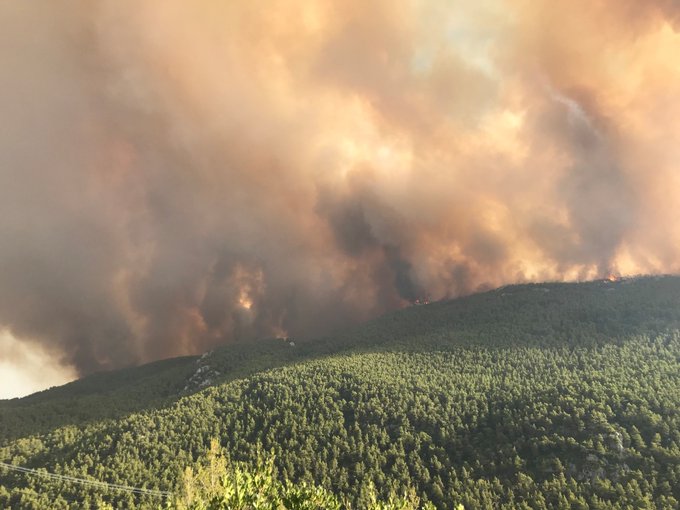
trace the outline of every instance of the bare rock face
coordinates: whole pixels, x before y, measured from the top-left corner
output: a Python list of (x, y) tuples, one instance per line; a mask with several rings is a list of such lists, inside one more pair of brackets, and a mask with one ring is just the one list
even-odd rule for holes
[(616, 431), (608, 435), (608, 444), (609, 448), (620, 456), (622, 456), (624, 452), (623, 438), (620, 432)]
[(614, 431), (605, 436), (599, 434), (599, 440), (606, 445), (606, 451), (598, 453), (589, 453), (580, 461), (569, 463), (567, 469), (567, 473), (571, 476), (580, 481), (588, 480), (593, 481), (597, 479), (609, 478), (615, 481), (619, 479), (624, 474), (631, 469), (624, 461), (625, 457), (625, 448), (623, 442), (623, 436), (619, 431)]
[(196, 362), (198, 367), (188, 380), (187, 383), (183, 389), (184, 392), (202, 389), (211, 385), (220, 374), (219, 371), (211, 367), (210, 362), (213, 351), (208, 351), (201, 356)]

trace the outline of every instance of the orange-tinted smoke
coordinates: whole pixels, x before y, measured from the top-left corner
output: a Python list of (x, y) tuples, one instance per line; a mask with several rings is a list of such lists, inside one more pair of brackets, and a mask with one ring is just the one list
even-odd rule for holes
[(69, 0), (58, 7), (6, 1), (0, 3), (1, 110), (5, 113), (0, 135), (0, 272), (0, 324), (16, 336), (59, 348), (66, 362), (88, 371), (203, 350), (220, 342), (281, 334), (314, 336), (423, 298), (440, 299), (512, 282), (593, 278), (607, 275), (678, 271), (680, 255), (679, 88), (680, 10), (673, 1), (522, 0), (369, 2), (293, 1), (249, 2), (195, 1)]

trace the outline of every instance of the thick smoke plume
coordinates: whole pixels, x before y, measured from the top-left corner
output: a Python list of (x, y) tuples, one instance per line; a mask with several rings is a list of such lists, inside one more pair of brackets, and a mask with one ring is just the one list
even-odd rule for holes
[(425, 297), (437, 299), (513, 282), (555, 279), (587, 279), (612, 273), (675, 272), (680, 268), (680, 71), (680, 8), (675, 0), (484, 0), (372, 1), (66, 0), (0, 1), (0, 328), (50, 351), (83, 373), (202, 350), (222, 342), (279, 335), (315, 336)]

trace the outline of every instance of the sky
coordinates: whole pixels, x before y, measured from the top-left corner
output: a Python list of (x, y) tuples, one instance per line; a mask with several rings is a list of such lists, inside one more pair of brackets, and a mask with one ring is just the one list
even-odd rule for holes
[(316, 337), (423, 299), (445, 299), (514, 282), (593, 279), (613, 274), (676, 273), (680, 265), (680, 65), (680, 4), (675, 0), (439, 0), (369, 1), (72, 0), (0, 1), (0, 331), (0, 376), (5, 383), (0, 398), (18, 396), (90, 373), (209, 349), (221, 343), (277, 336)]

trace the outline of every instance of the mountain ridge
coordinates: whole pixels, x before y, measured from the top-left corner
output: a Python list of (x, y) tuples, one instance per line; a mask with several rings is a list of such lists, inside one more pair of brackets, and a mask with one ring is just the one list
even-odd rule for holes
[[(143, 402), (148, 394), (137, 394), (140, 409), (97, 418), (96, 411), (67, 423), (34, 423), (48, 408), (49, 393), (27, 403), (20, 414), (1, 406), (0, 461), (161, 490), (176, 487), (180, 470), (197, 460), (212, 437), (217, 437), (235, 461), (251, 462), (261, 451), (273, 451), (278, 472), (285, 479), (318, 483), (362, 508), (365, 483), (372, 482), (385, 495), (414, 485), (420, 497), (443, 509), (462, 501), (468, 508), (516, 508), (521, 501), (543, 501), (541, 508), (563, 508), (564, 498), (603, 508), (624, 508), (637, 498), (670, 509), (680, 497), (673, 485), (680, 477), (680, 334), (680, 277), (666, 276), (609, 282), (524, 284), (396, 311), (345, 332), (315, 342), (270, 340), (248, 345), (226, 346), (209, 354), (151, 366), (150, 380), (169, 382), (174, 393), (165, 401)], [(112, 501), (118, 506), (147, 508), (153, 502), (66, 488), (11, 476), (4, 501), (41, 501), (42, 495)], [(193, 374), (220, 372), (205, 389), (183, 391)], [(81, 405), (97, 402), (92, 393), (83, 392)], [(136, 395), (121, 390), (120, 400)]]

